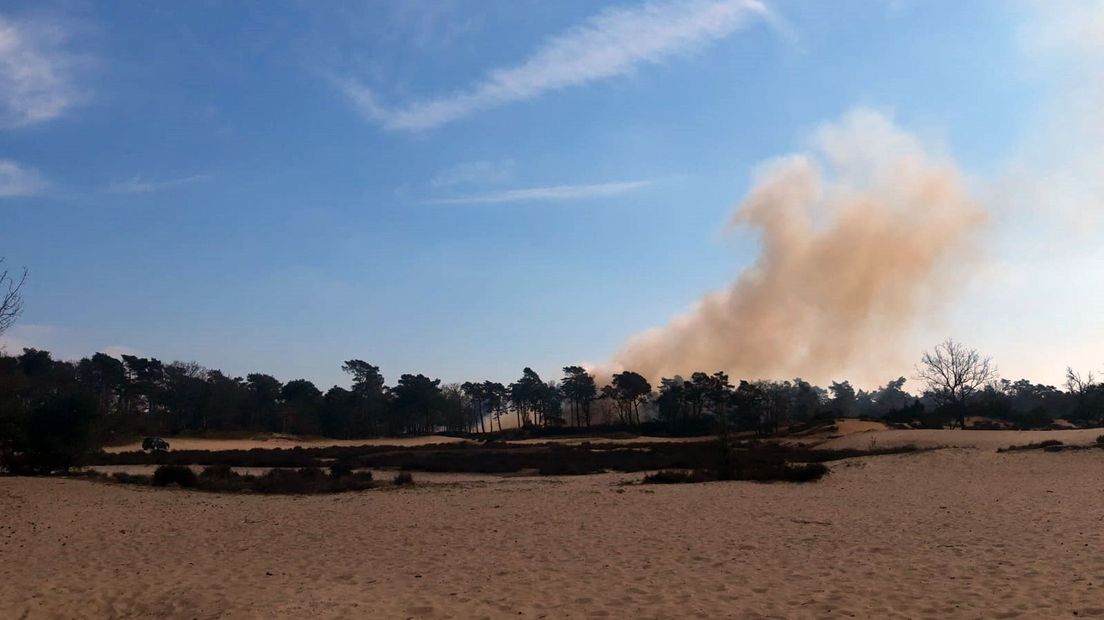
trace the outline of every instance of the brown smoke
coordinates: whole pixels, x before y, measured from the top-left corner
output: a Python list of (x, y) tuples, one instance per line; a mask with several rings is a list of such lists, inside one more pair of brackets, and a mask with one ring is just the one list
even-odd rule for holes
[(654, 380), (695, 371), (726, 371), (734, 378), (783, 378), (801, 376), (818, 382), (847, 375), (864, 382), (904, 373), (904, 368), (883, 367), (907, 331), (919, 318), (939, 309), (968, 262), (971, 236), (985, 219), (985, 211), (970, 198), (952, 163), (930, 154), (919, 142), (876, 111), (859, 110), (815, 133), (813, 152), (785, 157), (764, 165), (746, 199), (735, 212), (732, 224), (759, 229), (762, 240), (761, 256), (727, 288), (706, 295), (692, 310), (668, 324), (633, 337), (616, 357), (613, 367), (634, 370)]

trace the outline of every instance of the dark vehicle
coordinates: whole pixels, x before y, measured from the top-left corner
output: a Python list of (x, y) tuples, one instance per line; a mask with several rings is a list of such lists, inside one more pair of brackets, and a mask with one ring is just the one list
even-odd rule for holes
[(159, 437), (145, 437), (142, 444), (142, 449), (148, 451), (168, 451), (170, 447), (168, 442)]

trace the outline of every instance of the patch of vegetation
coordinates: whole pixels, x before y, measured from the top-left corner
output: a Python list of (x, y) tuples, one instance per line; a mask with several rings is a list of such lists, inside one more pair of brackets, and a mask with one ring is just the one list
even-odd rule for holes
[(645, 484), (675, 484), (698, 483), (717, 479), (703, 470), (694, 470), (690, 471), (678, 470), (661, 470), (651, 474), (646, 475), (641, 482)]
[[(366, 490), (380, 486), (374, 481), (371, 472), (347, 472), (336, 476), (317, 468), (273, 469), (260, 476), (237, 473), (227, 465), (208, 466), (198, 475), (188, 466), (166, 465), (157, 468), (152, 476), (136, 475), (121, 472), (110, 475), (110, 479), (119, 483), (162, 487), (174, 484), (180, 487), (210, 492), (248, 492), (264, 494), (319, 494)], [(88, 476), (107, 479), (106, 475), (93, 473)]]
[(1062, 441), (1056, 440), (1046, 440), (1041, 442), (1037, 442), (1019, 445), (1013, 445), (1006, 448), (1001, 448), (997, 450), (998, 453), (1020, 451), (1040, 450), (1053, 451), (1059, 451), (1065, 447)]
[(396, 474), (392, 481), (395, 486), (409, 486), (414, 484), (414, 478), (410, 472), (403, 471)]
[(198, 477), (190, 467), (174, 465), (165, 465), (157, 468), (154, 472), (152, 480), (153, 486), (163, 487), (171, 484), (175, 484), (183, 488), (191, 488), (197, 485)]
[(676, 484), (697, 483), (722, 480), (741, 480), (763, 482), (779, 481), (800, 483), (816, 481), (829, 473), (829, 468), (821, 463), (790, 464), (784, 463), (754, 463), (735, 466), (727, 470), (722, 468), (710, 470), (699, 469), (691, 470), (662, 470), (646, 476), (640, 481), (645, 484)]
[(556, 443), (515, 445), (500, 443), (435, 445), (411, 447), (375, 446), (335, 447), (283, 450), (271, 449), (105, 454), (97, 455), (98, 464), (127, 464), (220, 465), (226, 467), (329, 468), (330, 479), (341, 479), (358, 469), (396, 469), (406, 471), (500, 474), (534, 470), (543, 475), (581, 475), (608, 471), (635, 472), (663, 470), (732, 470), (719, 478), (748, 479), (782, 479), (790, 474), (783, 469), (784, 464), (822, 463), (849, 458), (917, 452), (916, 446), (862, 450), (822, 450), (755, 440), (729, 443), (725, 467), (718, 466), (721, 445), (716, 439), (690, 442), (655, 442), (631, 444), (588, 442), (577, 446)]

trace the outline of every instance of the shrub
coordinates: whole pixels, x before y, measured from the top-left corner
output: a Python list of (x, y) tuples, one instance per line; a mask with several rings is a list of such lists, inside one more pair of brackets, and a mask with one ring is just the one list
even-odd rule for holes
[(798, 465), (787, 465), (784, 469), (782, 479), (789, 482), (803, 483), (816, 481), (829, 473), (828, 467), (820, 463), (809, 463)]
[[(330, 465), (329, 469), (330, 477), (335, 480), (351, 475), (353, 473), (353, 469), (351, 463), (345, 460), (339, 460)], [(370, 480), (371, 477), (370, 472), (367, 472)]]
[(399, 486), (413, 485), (414, 481), (413, 477), (410, 472), (403, 471), (396, 474), (392, 481), (394, 485)]
[(257, 478), (251, 488), (260, 493), (283, 494), (296, 494), (324, 492), (321, 490), (328, 487), (328, 478), (322, 470), (317, 468), (283, 469), (276, 468), (270, 470), (263, 475)]
[(660, 470), (660, 471), (647, 475), (643, 478), (642, 483), (647, 484), (675, 484), (696, 483), (705, 482), (711, 478), (706, 473), (700, 470), (689, 471), (675, 470)]
[(196, 486), (198, 478), (193, 470), (186, 466), (168, 465), (158, 466), (153, 475), (152, 484), (155, 486), (167, 486), (170, 484), (176, 484), (183, 488), (191, 488)]
[(204, 468), (200, 474), (200, 477), (206, 479), (228, 479), (237, 475), (229, 465), (212, 465)]
[(1100, 445), (1104, 445), (1104, 435), (1100, 435), (1095, 439), (1096, 444)]
[(116, 482), (127, 484), (136, 484), (147, 485), (151, 484), (151, 477), (144, 475), (136, 475), (123, 472), (117, 472), (111, 475)]
[(1000, 452), (1038, 450), (1050, 451), (1053, 452), (1060, 451), (1065, 448), (1063, 442), (1056, 440), (1045, 440), (1045, 441), (1020, 445), (1013, 445), (1006, 448), (1001, 448), (996, 451)]

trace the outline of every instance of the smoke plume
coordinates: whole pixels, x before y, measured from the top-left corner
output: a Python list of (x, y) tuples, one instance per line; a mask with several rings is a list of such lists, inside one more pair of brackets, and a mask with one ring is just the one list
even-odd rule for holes
[(752, 227), (760, 233), (762, 246), (758, 260), (726, 288), (706, 295), (684, 316), (633, 337), (616, 356), (612, 367), (636, 371), (652, 379), (699, 371), (726, 371), (735, 378), (782, 378), (799, 376), (819, 382), (848, 374), (859, 381), (885, 379), (887, 356), (918, 320), (937, 310), (954, 288), (971, 254), (971, 239), (985, 220), (985, 210), (971, 199), (953, 163), (937, 155), (880, 113), (860, 109), (814, 132), (811, 151), (772, 160), (759, 169), (752, 188), (733, 216), (732, 226)]

